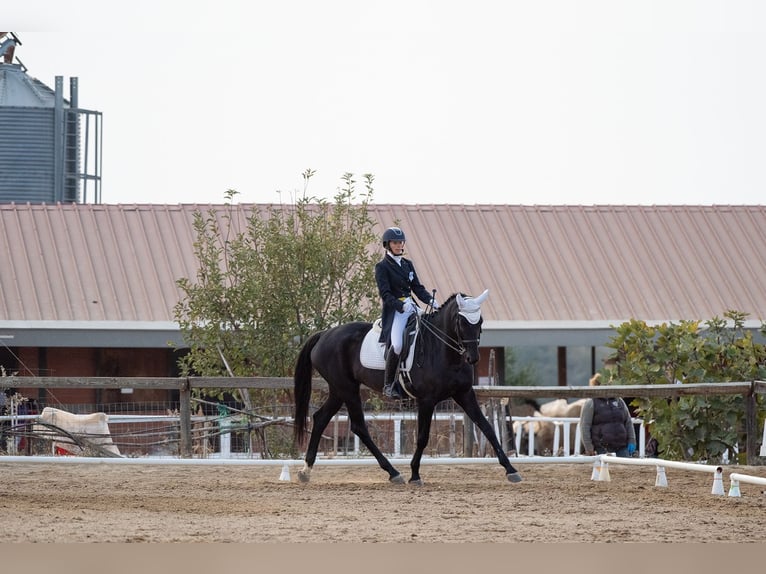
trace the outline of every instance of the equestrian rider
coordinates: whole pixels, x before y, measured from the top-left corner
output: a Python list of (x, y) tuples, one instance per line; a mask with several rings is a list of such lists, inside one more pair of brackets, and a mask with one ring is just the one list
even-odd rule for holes
[(385, 250), (385, 256), (375, 265), (375, 277), (379, 294), (382, 301), (382, 330), (379, 342), (390, 343), (386, 358), (383, 393), (389, 398), (402, 398), (402, 392), (399, 386), (397, 373), (403, 341), (403, 334), (408, 318), (417, 308), (412, 298), (412, 293), (422, 302), (438, 310), (437, 301), (419, 281), (412, 262), (404, 257), (405, 235), (399, 227), (390, 227), (382, 234), (382, 244)]

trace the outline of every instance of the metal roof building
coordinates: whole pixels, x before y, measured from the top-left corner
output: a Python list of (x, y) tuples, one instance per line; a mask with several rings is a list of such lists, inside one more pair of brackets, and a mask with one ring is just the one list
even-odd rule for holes
[[(476, 295), (488, 287), (491, 296), (483, 306), (485, 325), (482, 346), (551, 345), (602, 346), (613, 334), (611, 326), (632, 318), (655, 322), (721, 317), (728, 309), (749, 313), (749, 327), (757, 329), (766, 314), (766, 206), (655, 206), (399, 205), (373, 204), (370, 209), (381, 230), (398, 223), (407, 234), (407, 256), (413, 260), (424, 284), (442, 299), (457, 291)], [(215, 210), (223, 214), (225, 205), (31, 204), (0, 203), (0, 337), (13, 337), (12, 346), (165, 347), (168, 341), (181, 343), (172, 310), (180, 295), (176, 279), (195, 276), (193, 212)], [(234, 205), (242, 219), (263, 205)]]

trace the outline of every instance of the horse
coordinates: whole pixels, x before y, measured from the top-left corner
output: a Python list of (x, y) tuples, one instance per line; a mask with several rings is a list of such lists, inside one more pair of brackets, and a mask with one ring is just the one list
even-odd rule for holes
[[(535, 454), (543, 455), (549, 453), (558, 457), (564, 449), (563, 446), (559, 446), (559, 452), (553, 452), (555, 433), (555, 422), (540, 420), (538, 421), (514, 422), (514, 433), (521, 436), (521, 445), (528, 441), (531, 428), (534, 432), (534, 446)], [(540, 405), (531, 400), (524, 401), (536, 408), (531, 417), (568, 418), (574, 418), (579, 417), (583, 406), (588, 399), (580, 399), (570, 403), (565, 399), (556, 399)], [(576, 446), (575, 439), (576, 433), (571, 432), (569, 442), (569, 452), (574, 452)]]
[[(471, 297), (459, 292), (451, 295), (438, 310), (421, 313), (417, 319), (420, 323), (408, 379), (404, 383), (405, 391), (416, 400), (417, 408), (417, 442), (410, 464), (411, 472), (409, 484), (422, 485), (420, 466), (423, 452), (428, 443), (433, 412), (439, 402), (452, 398), (479, 428), (492, 446), (509, 482), (516, 483), (523, 480), (503, 450), (492, 426), (482, 412), (473, 388), (473, 367), (479, 359), (479, 345), (482, 322), (480, 304), (489, 296), (486, 289), (479, 297)], [(382, 370), (363, 366), (359, 355), (363, 341), (373, 325), (368, 322), (357, 321), (339, 325), (313, 334), (305, 341), (296, 361), (294, 377), (294, 440), (299, 447), (303, 445), (306, 432), (313, 370), (317, 371), (328, 384), (329, 391), (326, 400), (313, 414), (313, 423), (302, 470), (297, 474), (301, 482), (309, 482), (323, 431), (342, 406), (346, 406), (351, 429), (388, 474), (390, 483), (403, 484), (405, 479), (383, 454), (373, 440), (366, 425), (360, 393), (361, 384), (381, 393), (385, 378)]]

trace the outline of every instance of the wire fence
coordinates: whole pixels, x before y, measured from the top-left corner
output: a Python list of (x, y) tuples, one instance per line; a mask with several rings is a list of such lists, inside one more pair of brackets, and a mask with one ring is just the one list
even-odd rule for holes
[[(11, 398), (0, 413), (0, 455), (68, 455), (140, 457), (182, 457), (180, 403), (171, 401), (163, 402), (131, 403), (128, 410), (125, 403), (104, 404), (30, 405), (27, 400)], [(277, 401), (258, 405), (255, 412), (243, 410), (239, 403), (213, 402), (192, 398), (191, 435), (191, 458), (297, 458), (300, 454), (293, 438), (292, 405)], [(414, 452), (417, 438), (417, 411), (405, 406), (396, 410), (384, 410), (372, 405), (365, 414), (371, 436), (385, 454), (393, 456), (407, 456)], [(433, 456), (457, 456), (465, 453), (463, 412), (451, 401), (445, 401), (434, 415), (426, 454)], [(346, 410), (341, 410), (327, 427), (319, 451), (326, 457), (358, 457), (370, 454), (351, 431)], [(496, 416), (487, 411), (488, 418), (494, 418), (495, 430), (509, 449), (513, 449), (514, 441), (511, 435), (510, 418), (497, 411)], [(472, 435), (469, 440), (475, 455), (482, 456), (487, 449), (483, 436), (474, 432), (470, 424)], [(93, 414), (104, 414), (105, 426), (99, 426)]]

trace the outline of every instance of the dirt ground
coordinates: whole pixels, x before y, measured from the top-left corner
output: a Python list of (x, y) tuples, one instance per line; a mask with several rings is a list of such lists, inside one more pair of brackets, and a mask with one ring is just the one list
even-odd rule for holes
[(422, 466), (423, 487), (390, 484), (384, 472), (373, 466), (315, 466), (310, 484), (297, 482), (298, 467), (290, 467), (290, 481), (280, 480), (281, 467), (17, 463), (0, 461), (0, 530), (3, 542), (284, 542), (404, 543), (557, 542), (766, 542), (766, 497), (761, 486), (740, 483), (741, 498), (728, 497), (730, 472), (766, 476), (766, 467), (725, 467), (724, 472), (724, 496), (712, 495), (713, 474), (666, 469), (667, 488), (655, 487), (656, 468), (610, 465), (611, 482), (592, 481), (590, 464), (516, 464), (524, 480), (517, 484), (508, 483), (499, 464)]

